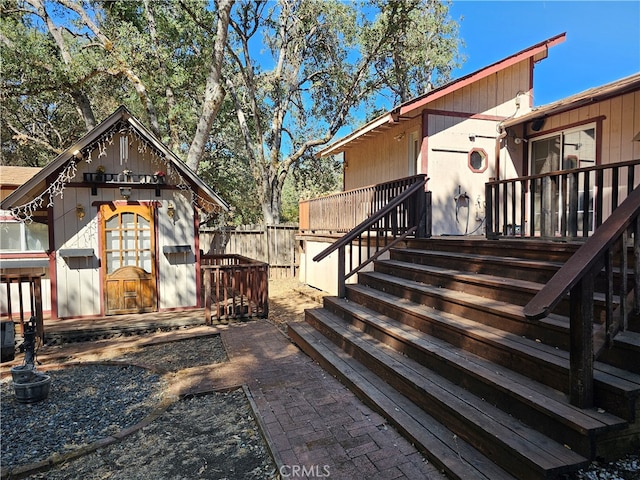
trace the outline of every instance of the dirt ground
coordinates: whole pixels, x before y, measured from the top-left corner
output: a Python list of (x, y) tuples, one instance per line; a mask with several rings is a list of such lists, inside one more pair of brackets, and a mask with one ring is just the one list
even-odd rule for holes
[[(204, 478), (233, 480), (279, 478), (277, 470), (252, 409), (245, 390), (240, 388), (229, 392), (213, 392), (177, 400), (160, 416), (141, 429), (117, 442), (77, 458), (66, 461), (42, 472), (33, 474), (26, 478), (43, 479), (145, 479), (149, 478), (168, 479)], [(168, 375), (174, 375), (181, 369), (226, 361), (226, 354), (219, 335), (147, 346), (135, 341), (116, 349), (104, 348), (108, 341), (93, 342), (99, 349), (93, 351), (74, 345), (73, 353), (64, 356), (64, 346), (51, 349), (62, 363), (69, 361), (119, 361), (151, 367)], [(288, 322), (301, 321), (304, 317), (304, 309), (317, 307), (321, 298), (318, 292), (307, 289), (305, 296), (299, 292), (305, 289), (294, 279), (270, 280), (269, 289), (270, 306), (269, 318), (285, 335)]]

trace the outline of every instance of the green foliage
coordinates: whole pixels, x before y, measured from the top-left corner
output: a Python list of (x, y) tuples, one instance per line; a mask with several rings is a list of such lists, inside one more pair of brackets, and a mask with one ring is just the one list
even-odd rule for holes
[[(352, 120), (351, 115), (383, 93), (400, 102), (446, 80), (457, 60), (457, 25), (448, 18), (448, 4), (432, 0), (367, 0), (348, 2), (335, 0), (240, 0), (233, 5), (223, 73), (227, 95), (205, 143), (207, 149), (198, 166), (198, 173), (235, 208), (233, 223), (275, 223), (296, 217), (297, 198), (324, 193), (340, 187), (339, 162), (315, 159), (313, 151), (331, 141), (340, 128)], [(185, 159), (196, 135), (214, 59), (219, 0), (204, 2), (197, 0), (85, 0), (0, 0), (0, 59), (2, 63), (1, 162), (7, 164), (44, 165), (123, 103), (179, 156)]]
[(343, 183), (342, 172), (342, 159), (331, 155), (330, 157), (316, 158), (310, 157), (297, 168), (293, 169), (292, 175), (288, 176), (283, 187), (281, 213), (280, 220), (288, 223), (298, 222), (299, 218), (298, 204), (300, 200), (306, 200), (320, 196), (341, 191)]

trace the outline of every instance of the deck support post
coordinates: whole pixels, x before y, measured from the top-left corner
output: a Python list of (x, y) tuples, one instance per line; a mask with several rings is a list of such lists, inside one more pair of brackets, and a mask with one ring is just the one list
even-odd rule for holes
[(570, 400), (572, 404), (580, 408), (589, 408), (593, 406), (594, 389), (593, 370), (594, 366), (593, 353), (593, 308), (594, 282), (593, 273), (589, 272), (571, 289), (570, 296)]

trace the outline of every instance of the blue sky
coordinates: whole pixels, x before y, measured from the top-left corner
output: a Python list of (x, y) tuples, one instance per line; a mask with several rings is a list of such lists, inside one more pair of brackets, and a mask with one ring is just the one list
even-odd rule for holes
[(467, 44), (461, 51), (467, 58), (461, 69), (452, 73), (455, 79), (482, 68), (562, 32), (566, 32), (566, 41), (549, 49), (549, 57), (535, 65), (534, 73), (534, 105), (540, 106), (582, 91), (640, 72), (640, 1), (504, 1), (454, 0), (450, 8), (450, 16), (460, 24), (460, 36)]

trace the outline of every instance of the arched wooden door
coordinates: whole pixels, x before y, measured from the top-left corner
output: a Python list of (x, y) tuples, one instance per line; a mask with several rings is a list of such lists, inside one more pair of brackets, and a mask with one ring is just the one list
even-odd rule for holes
[(152, 205), (115, 205), (111, 204), (101, 206), (103, 253), (104, 304), (106, 315), (111, 315), (150, 312), (157, 310), (154, 220)]

